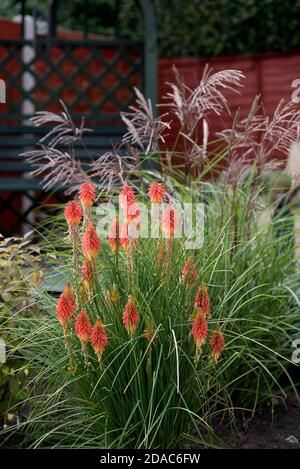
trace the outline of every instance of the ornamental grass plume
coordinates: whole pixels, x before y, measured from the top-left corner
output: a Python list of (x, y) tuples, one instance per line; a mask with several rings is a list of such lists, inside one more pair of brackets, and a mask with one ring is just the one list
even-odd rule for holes
[(196, 269), (194, 264), (193, 257), (189, 256), (186, 263), (182, 269), (181, 274), (182, 283), (184, 284), (186, 283), (189, 287), (193, 285), (195, 282), (198, 275), (198, 273)]
[(82, 251), (85, 258), (89, 263), (93, 263), (98, 254), (98, 253), (100, 249), (100, 241), (97, 234), (95, 229), (92, 223), (90, 223), (86, 231), (83, 236), (82, 241)]
[(104, 351), (108, 344), (108, 339), (106, 331), (104, 326), (100, 318), (98, 318), (93, 326), (90, 338), (91, 344), (97, 356), (99, 363), (100, 369), (102, 366), (102, 355)]
[(73, 316), (76, 310), (76, 305), (74, 295), (71, 286), (68, 281), (57, 302), (56, 308), (57, 314), (57, 318), (63, 328), (64, 336), (66, 336), (68, 328), (72, 322)]
[(210, 298), (206, 287), (204, 283), (201, 283), (197, 291), (195, 299), (195, 306), (196, 310), (200, 310), (204, 313), (206, 317), (210, 317)]
[(149, 198), (152, 203), (157, 203), (159, 204), (163, 202), (165, 191), (163, 184), (162, 184), (158, 182), (155, 182), (150, 185), (150, 187), (148, 193)]
[(82, 345), (82, 350), (85, 361), (86, 365), (87, 363), (87, 344), (90, 340), (90, 337), (92, 332), (92, 328), (91, 324), (90, 319), (85, 309), (81, 309), (80, 313), (79, 314), (76, 319), (75, 328), (75, 332)]
[(208, 325), (206, 321), (206, 316), (204, 312), (199, 309), (193, 322), (192, 329), (192, 333), (196, 346), (196, 353), (195, 360), (198, 361), (201, 355), (203, 346), (206, 341), (208, 333)]
[(131, 294), (128, 298), (128, 299), (127, 303), (123, 311), (122, 319), (125, 327), (130, 335), (133, 336), (134, 333), (136, 328), (140, 321), (139, 313), (138, 312), (134, 298)]
[(216, 328), (213, 333), (209, 341), (210, 348), (211, 352), (211, 356), (214, 361), (216, 362), (219, 358), (224, 347), (225, 341), (224, 336), (221, 331), (220, 328), (219, 324), (217, 324)]

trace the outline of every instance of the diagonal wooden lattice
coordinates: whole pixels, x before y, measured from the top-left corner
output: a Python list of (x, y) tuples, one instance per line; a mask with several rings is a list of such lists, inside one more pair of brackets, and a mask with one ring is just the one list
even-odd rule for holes
[[(60, 110), (59, 99), (63, 100), (75, 120), (83, 115), (90, 124), (95, 125), (101, 122), (112, 122), (118, 120), (120, 111), (127, 108), (134, 100), (133, 86), (143, 87), (143, 63), (142, 42), (118, 40), (109, 41), (71, 40), (66, 41), (60, 40), (54, 41), (49, 52), (45, 40), (39, 40), (34, 46), (31, 41), (17, 40), (0, 40), (0, 77), (6, 82), (7, 94), (7, 103), (1, 109), (0, 122), (12, 122), (19, 123), (30, 116), (31, 111), (47, 110), (55, 112)], [(28, 62), (24, 61), (26, 47), (33, 56)]]

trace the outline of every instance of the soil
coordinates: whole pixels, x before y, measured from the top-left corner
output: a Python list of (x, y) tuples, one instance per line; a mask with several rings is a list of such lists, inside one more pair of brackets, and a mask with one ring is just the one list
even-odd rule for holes
[(256, 413), (252, 419), (247, 419), (243, 416), (238, 417), (238, 422), (236, 430), (223, 424), (215, 430), (217, 434), (225, 444), (225, 447), (234, 449), (238, 448), (243, 449), (300, 449), (300, 405), (294, 394), (288, 392), (286, 400), (276, 400), (273, 413), (271, 403), (263, 410)]

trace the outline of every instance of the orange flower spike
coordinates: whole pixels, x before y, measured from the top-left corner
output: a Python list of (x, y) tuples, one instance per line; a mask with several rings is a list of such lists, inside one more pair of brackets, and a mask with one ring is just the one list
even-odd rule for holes
[(155, 182), (150, 185), (150, 187), (148, 193), (149, 198), (152, 203), (162, 203), (163, 201), (164, 196), (165, 192), (164, 186), (160, 183), (159, 182)]
[(189, 287), (190, 286), (194, 283), (196, 279), (198, 274), (193, 262), (193, 257), (189, 256), (186, 263), (183, 268), (181, 274), (182, 282), (183, 284), (187, 283)]
[(76, 319), (75, 328), (75, 332), (77, 336), (82, 343), (87, 343), (90, 339), (91, 334), (92, 332), (92, 328), (91, 324), (90, 319), (87, 313), (84, 309), (82, 309)]
[(196, 346), (196, 362), (199, 359), (201, 354), (203, 345), (206, 341), (208, 333), (208, 325), (206, 321), (205, 314), (200, 310), (199, 310), (193, 322), (192, 329), (192, 333)]
[(213, 360), (217, 361), (219, 358), (224, 347), (225, 341), (224, 336), (220, 330), (220, 329), (219, 325), (218, 325), (212, 335), (209, 342), (210, 347), (211, 351), (211, 355), (213, 359)]
[(119, 235), (120, 226), (119, 225), (119, 221), (117, 217), (112, 223), (109, 230), (108, 238), (108, 242), (111, 249), (114, 254), (118, 245), (119, 247), (120, 242)]
[(106, 331), (102, 322), (101, 319), (98, 318), (95, 323), (91, 333), (91, 344), (98, 358), (99, 363), (101, 366), (101, 361), (102, 355), (104, 351), (108, 344), (108, 339)]
[(197, 310), (201, 309), (205, 314), (205, 316), (210, 317), (210, 300), (208, 292), (206, 287), (204, 283), (201, 283), (196, 294), (195, 303), (195, 307)]
[(126, 250), (129, 248), (130, 244), (130, 240), (128, 230), (128, 226), (125, 222), (121, 227), (120, 234), (120, 243), (122, 247)]
[(140, 321), (138, 310), (137, 310), (134, 298), (130, 295), (128, 299), (127, 303), (124, 309), (122, 317), (123, 323), (126, 329), (127, 329), (131, 336), (133, 336), (135, 330)]
[(70, 324), (73, 316), (76, 310), (75, 300), (71, 286), (68, 281), (57, 302), (56, 308), (57, 314), (57, 318), (64, 330), (65, 335)]
[(127, 207), (127, 211), (124, 218), (125, 218), (125, 222), (128, 223), (132, 222), (134, 219), (136, 223), (139, 220), (135, 220), (140, 216), (140, 212), (138, 203), (135, 202), (133, 203)]
[(122, 188), (119, 196), (120, 202), (121, 207), (127, 209), (131, 204), (135, 203), (135, 196), (133, 188), (129, 186), (126, 184), (124, 184)]
[(90, 283), (94, 282), (93, 281), (93, 277), (92, 273), (91, 268), (88, 262), (84, 261), (82, 267), (82, 276), (83, 280), (87, 280)]
[(96, 196), (95, 186), (91, 183), (90, 182), (86, 182), (81, 185), (79, 193), (79, 199), (81, 203), (81, 205), (85, 208), (90, 208), (94, 204)]
[(69, 226), (74, 226), (79, 225), (80, 222), (82, 217), (82, 210), (79, 204), (74, 200), (68, 202), (65, 208), (64, 213), (65, 218)]
[(166, 234), (172, 238), (174, 237), (174, 234), (176, 229), (178, 225), (178, 218), (175, 209), (170, 205), (165, 208), (165, 209), (162, 214), (162, 229)]
[(100, 247), (100, 241), (97, 234), (95, 229), (92, 223), (90, 223), (90, 224), (83, 236), (82, 243), (82, 250), (85, 258), (89, 261), (93, 261), (96, 257), (99, 251)]

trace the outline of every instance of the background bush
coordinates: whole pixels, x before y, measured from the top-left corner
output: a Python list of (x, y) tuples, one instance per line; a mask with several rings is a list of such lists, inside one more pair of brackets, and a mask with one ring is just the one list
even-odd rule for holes
[[(176, 57), (189, 55), (207, 57), (211, 56), (268, 51), (288, 51), (300, 45), (300, 33), (298, 22), (300, 11), (300, 0), (232, 0), (155, 0), (158, 22), (159, 53), (161, 57)], [(119, 15), (117, 13), (115, 0), (89, 0), (88, 5), (89, 28), (91, 32), (113, 35), (118, 31), (121, 36), (134, 37), (138, 34), (143, 34), (143, 20), (134, 0), (124, 0), (120, 2)], [(68, 28), (83, 30), (84, 26), (84, 12), (87, 4), (82, 0), (75, 0), (71, 2), (59, 2), (59, 24)], [(4, 0), (0, 7), (0, 15), (7, 16), (12, 16), (18, 12), (18, 1)], [(47, 0), (30, 0), (28, 4), (29, 12), (32, 5), (38, 5), (40, 16), (46, 17), (47, 7)]]

